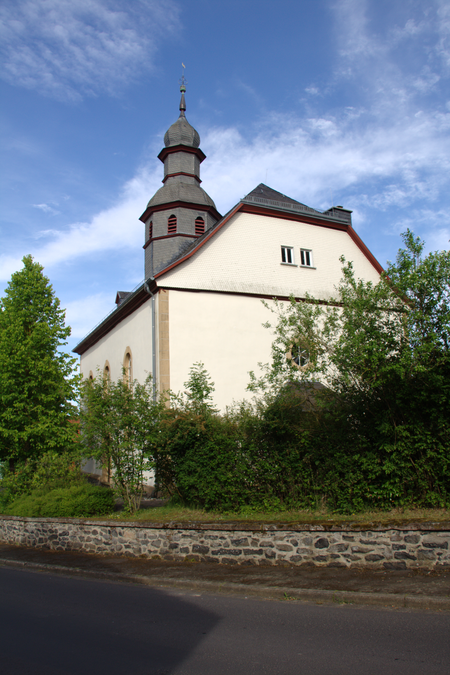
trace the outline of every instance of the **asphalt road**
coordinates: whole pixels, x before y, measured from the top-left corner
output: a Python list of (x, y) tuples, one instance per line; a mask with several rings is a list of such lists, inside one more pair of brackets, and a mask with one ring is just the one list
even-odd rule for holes
[(0, 675), (129, 675), (250, 675), (254, 673), (291, 675), (390, 675), (450, 675), (450, 612), (421, 612), (414, 610), (384, 610), (344, 605), (330, 606), (287, 601), (269, 601), (168, 590), (4, 568), (0, 572)]

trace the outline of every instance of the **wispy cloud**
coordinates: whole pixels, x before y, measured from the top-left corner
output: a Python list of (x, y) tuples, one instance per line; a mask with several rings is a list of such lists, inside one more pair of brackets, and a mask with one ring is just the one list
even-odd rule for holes
[(43, 203), (41, 204), (33, 204), (33, 207), (38, 209), (44, 212), (53, 215), (59, 215), (60, 212), (55, 209), (47, 204)]
[(5, 0), (0, 9), (0, 53), (2, 77), (13, 85), (38, 90), (42, 93), (63, 100), (77, 100), (86, 95), (95, 95), (98, 91), (114, 94), (119, 87), (135, 77), (142, 68), (152, 68), (156, 49), (161, 38), (179, 28), (177, 4), (171, 0), (136, 0), (128, 4), (125, 11), (113, 0), (9, 0)]
[(17, 256), (11, 255), (0, 256), (0, 280), (7, 280), (13, 272), (21, 267), (21, 259), (26, 253), (30, 253), (45, 267), (58, 265), (73, 260), (82, 258), (87, 259), (93, 254), (103, 254), (108, 251), (117, 250), (138, 249), (143, 243), (143, 224), (138, 221), (140, 213), (144, 211), (147, 201), (161, 184), (160, 167), (152, 173), (144, 167), (139, 169), (135, 177), (125, 184), (117, 201), (109, 208), (94, 215), (89, 222), (74, 223), (62, 231), (46, 230), (40, 233), (46, 235), (47, 241), (43, 244), (30, 245), (30, 240), (26, 244), (26, 249), (19, 252)]
[[(267, 182), (274, 188), (317, 208), (327, 208), (333, 199), (352, 199), (345, 204), (363, 214), (367, 209), (385, 211), (393, 207), (404, 208), (417, 201), (424, 200), (432, 204), (445, 189), (450, 166), (450, 137), (443, 133), (449, 128), (450, 117), (432, 112), (400, 120), (393, 119), (390, 127), (378, 128), (370, 119), (356, 130), (353, 119), (344, 112), (341, 117), (303, 119), (278, 115), (276, 125), (270, 115), (267, 119), (267, 124), (252, 141), (243, 137), (236, 128), (214, 128), (204, 133), (202, 145), (208, 150), (208, 160), (202, 173), (204, 187), (216, 201), (218, 207), (223, 213), (260, 182)], [(66, 261), (110, 250), (136, 250), (143, 242), (143, 226), (137, 219), (149, 198), (160, 186), (161, 167), (156, 162), (139, 168), (134, 178), (125, 185), (117, 202), (110, 208), (95, 214), (89, 222), (71, 224), (68, 230), (58, 232), (48, 231), (45, 244), (36, 246), (31, 253), (45, 266), (61, 264)], [(20, 256), (0, 257), (0, 278), (7, 279), (20, 265)], [(429, 218), (430, 227), (438, 221)]]
[[(442, 54), (446, 44), (439, 17), (445, 22), (450, 16), (444, 3), (432, 3), (430, 11), (414, 18), (405, 15), (395, 30), (391, 27), (384, 35), (375, 35), (367, 16), (368, 3), (363, 0), (343, 0), (336, 4), (339, 26), (346, 24), (346, 45), (337, 61), (334, 87), (339, 78), (356, 81), (371, 77), (368, 98), (326, 113), (327, 102), (319, 95), (315, 111), (310, 105), (308, 115), (271, 112), (260, 118), (257, 125), (242, 132), (231, 126), (202, 129), (202, 147), (209, 157), (202, 167), (203, 186), (216, 202), (218, 209), (225, 212), (261, 181), (315, 208), (327, 208), (333, 201), (354, 209), (354, 221), (358, 226), (375, 213), (379, 214), (383, 230), (396, 234), (407, 227), (419, 228), (431, 246), (447, 246), (449, 223), (446, 214), (449, 204), (450, 146), (450, 112), (445, 107), (445, 74), (436, 71), (432, 55), (440, 47)], [(143, 228), (137, 219), (149, 198), (160, 185), (162, 170), (155, 157), (154, 161), (137, 169), (134, 178), (126, 183), (116, 203), (109, 208), (93, 215), (87, 222), (74, 223), (62, 232), (48, 231), (31, 252), (44, 266), (57, 265), (73, 259), (85, 259), (108, 250), (135, 251), (143, 244)], [(415, 42), (424, 31), (429, 32), (428, 51), (421, 56), (418, 70), (410, 69), (395, 51), (400, 43), (418, 53)], [(0, 259), (0, 278), (7, 279), (20, 265), (20, 259), (26, 251)], [(434, 86), (440, 94), (439, 102), (424, 95)], [(421, 77), (427, 87), (416, 84)], [(45, 204), (37, 204), (45, 212)]]

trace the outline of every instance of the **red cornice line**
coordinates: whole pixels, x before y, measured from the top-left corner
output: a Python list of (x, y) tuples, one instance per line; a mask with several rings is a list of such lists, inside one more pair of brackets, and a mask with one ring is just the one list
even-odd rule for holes
[(158, 278), (175, 267), (188, 259), (195, 253), (213, 236), (239, 211), (259, 215), (302, 222), (336, 230), (347, 232), (351, 238), (379, 274), (383, 271), (383, 268), (357, 234), (350, 224), (329, 222), (325, 222), (320, 219), (313, 216), (272, 210), (267, 208), (240, 202), (220, 223), (208, 236), (201, 240), (197, 246), (184, 256), (156, 274), (154, 278)]
[(210, 205), (186, 202), (180, 200), (148, 207), (146, 210), (139, 218), (144, 223), (152, 213), (162, 211), (169, 211), (178, 207), (210, 213), (218, 220), (220, 220), (221, 216), (215, 208)]
[(184, 152), (197, 155), (201, 164), (206, 158), (206, 156), (200, 148), (194, 148), (190, 146), (186, 146), (182, 144), (176, 146), (166, 147), (162, 149), (158, 156), (159, 159), (163, 162), (168, 155), (177, 152)]
[(181, 176), (185, 176), (192, 177), (198, 181), (198, 184), (202, 182), (200, 178), (194, 174), (185, 172), (178, 172), (174, 173), (168, 174), (163, 178), (162, 182), (165, 183), (168, 178), (172, 177)]
[(303, 222), (337, 230), (346, 231), (349, 225), (348, 223), (334, 222), (325, 221), (319, 218), (306, 214), (281, 211), (277, 211), (261, 206), (245, 203), (244, 202), (242, 210), (243, 212), (253, 214), (260, 215), (299, 222)]
[[(232, 295), (248, 297), (269, 300), (289, 301), (291, 296), (285, 296), (273, 294), (252, 293), (246, 292), (232, 291), (212, 289), (204, 289), (186, 288), (167, 285), (158, 286), (158, 290), (169, 290), (194, 293), (213, 293), (225, 295)], [(327, 305), (331, 304), (334, 306), (338, 306), (343, 303), (331, 303), (325, 300), (309, 299), (308, 301), (305, 297), (299, 296), (294, 296), (295, 301), (307, 301), (322, 305)]]

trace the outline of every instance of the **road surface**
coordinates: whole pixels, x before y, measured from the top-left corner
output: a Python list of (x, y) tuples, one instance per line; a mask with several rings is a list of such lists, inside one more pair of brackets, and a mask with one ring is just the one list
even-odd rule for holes
[(348, 605), (320, 605), (289, 601), (259, 600), (241, 597), (201, 594), (85, 579), (6, 568), (0, 570), (1, 611), (0, 616), (0, 674), (5, 675), (240, 675), (262, 674), (279, 675), (391, 675), (450, 675), (450, 613), (356, 607)]

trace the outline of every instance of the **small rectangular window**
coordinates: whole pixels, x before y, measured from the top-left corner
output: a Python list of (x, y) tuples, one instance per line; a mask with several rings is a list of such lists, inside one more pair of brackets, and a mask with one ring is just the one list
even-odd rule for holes
[(301, 262), (301, 266), (312, 267), (313, 267), (313, 263), (312, 252), (311, 250), (303, 249), (300, 250)]
[(293, 248), (291, 247), (282, 246), (281, 251), (282, 263), (289, 264), (294, 264), (294, 255)]

